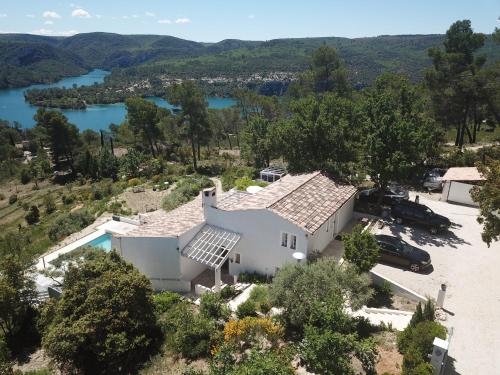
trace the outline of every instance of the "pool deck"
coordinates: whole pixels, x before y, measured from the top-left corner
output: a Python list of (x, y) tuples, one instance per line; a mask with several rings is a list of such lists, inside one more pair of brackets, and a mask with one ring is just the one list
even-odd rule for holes
[(92, 224), (82, 230), (71, 235), (52, 248), (46, 253), (39, 258), (36, 267), (39, 272), (36, 278), (36, 282), (38, 290), (44, 290), (50, 285), (54, 284), (54, 281), (40, 273), (50, 267), (49, 263), (56, 259), (61, 255), (68, 253), (90, 242), (95, 239), (108, 233), (123, 235), (136, 228), (136, 225), (119, 221), (114, 221), (109, 213), (100, 217)]

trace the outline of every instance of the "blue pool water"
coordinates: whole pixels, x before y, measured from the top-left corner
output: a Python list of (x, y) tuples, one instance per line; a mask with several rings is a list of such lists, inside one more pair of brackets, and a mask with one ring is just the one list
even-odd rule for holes
[(107, 234), (102, 235), (82, 246), (89, 246), (102, 249), (106, 252), (112, 251), (111, 250), (111, 241), (112, 235), (107, 233)]

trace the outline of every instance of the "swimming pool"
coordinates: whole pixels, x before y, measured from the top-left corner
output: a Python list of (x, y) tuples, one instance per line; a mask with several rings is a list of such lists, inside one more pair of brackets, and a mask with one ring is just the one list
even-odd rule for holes
[(92, 247), (99, 248), (107, 252), (111, 251), (111, 243), (112, 235), (108, 233), (106, 233), (83, 245), (82, 247), (90, 246)]

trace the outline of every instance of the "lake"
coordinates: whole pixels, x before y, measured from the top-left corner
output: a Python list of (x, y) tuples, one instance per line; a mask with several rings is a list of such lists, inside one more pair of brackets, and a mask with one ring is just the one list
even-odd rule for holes
[[(0, 90), (0, 119), (19, 122), (25, 128), (31, 128), (36, 124), (33, 119), (38, 107), (30, 105), (24, 98), (24, 91), (34, 88), (66, 87), (71, 88), (75, 83), (77, 86), (92, 85), (95, 83), (103, 83), (105, 76), (110, 73), (107, 71), (96, 69), (82, 76), (66, 78), (51, 84), (38, 84), (22, 88)], [(88, 106), (86, 110), (73, 110), (69, 109), (61, 110), (72, 124), (77, 125), (80, 130), (90, 129), (95, 130), (107, 130), (110, 123), (119, 124), (125, 119), (126, 111), (124, 103), (116, 103), (118, 104), (95, 105)], [(230, 98), (217, 98), (206, 98), (210, 108), (220, 109), (235, 105), (235, 100)], [(152, 97), (147, 99), (152, 101), (159, 106), (170, 109), (174, 107), (164, 99), (157, 97)]]

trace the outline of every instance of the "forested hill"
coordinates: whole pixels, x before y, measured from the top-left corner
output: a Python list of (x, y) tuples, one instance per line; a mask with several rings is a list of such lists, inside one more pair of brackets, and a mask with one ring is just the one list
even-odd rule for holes
[[(139, 78), (160, 73), (182, 76), (190, 75), (194, 78), (202, 76), (215, 77), (219, 76), (234, 77), (256, 73), (295, 72), (305, 69), (312, 50), (323, 44), (336, 48), (351, 70), (353, 83), (369, 84), (380, 73), (387, 70), (407, 73), (414, 81), (419, 79), (423, 68), (430, 64), (426, 50), (433, 46), (441, 46), (444, 35), (407, 35), (349, 39), (336, 37), (281, 39), (261, 41), (224, 40), (217, 43), (200, 43), (168, 36), (154, 35), (123, 35), (107, 33), (88, 33), (65, 37), (52, 37), (23, 34), (0, 34), (0, 88), (22, 86), (37, 82), (49, 82), (65, 76), (78, 75), (92, 68), (114, 69), (121, 68), (117, 73)], [(491, 61), (500, 59), (500, 47), (489, 40), (482, 50)]]

